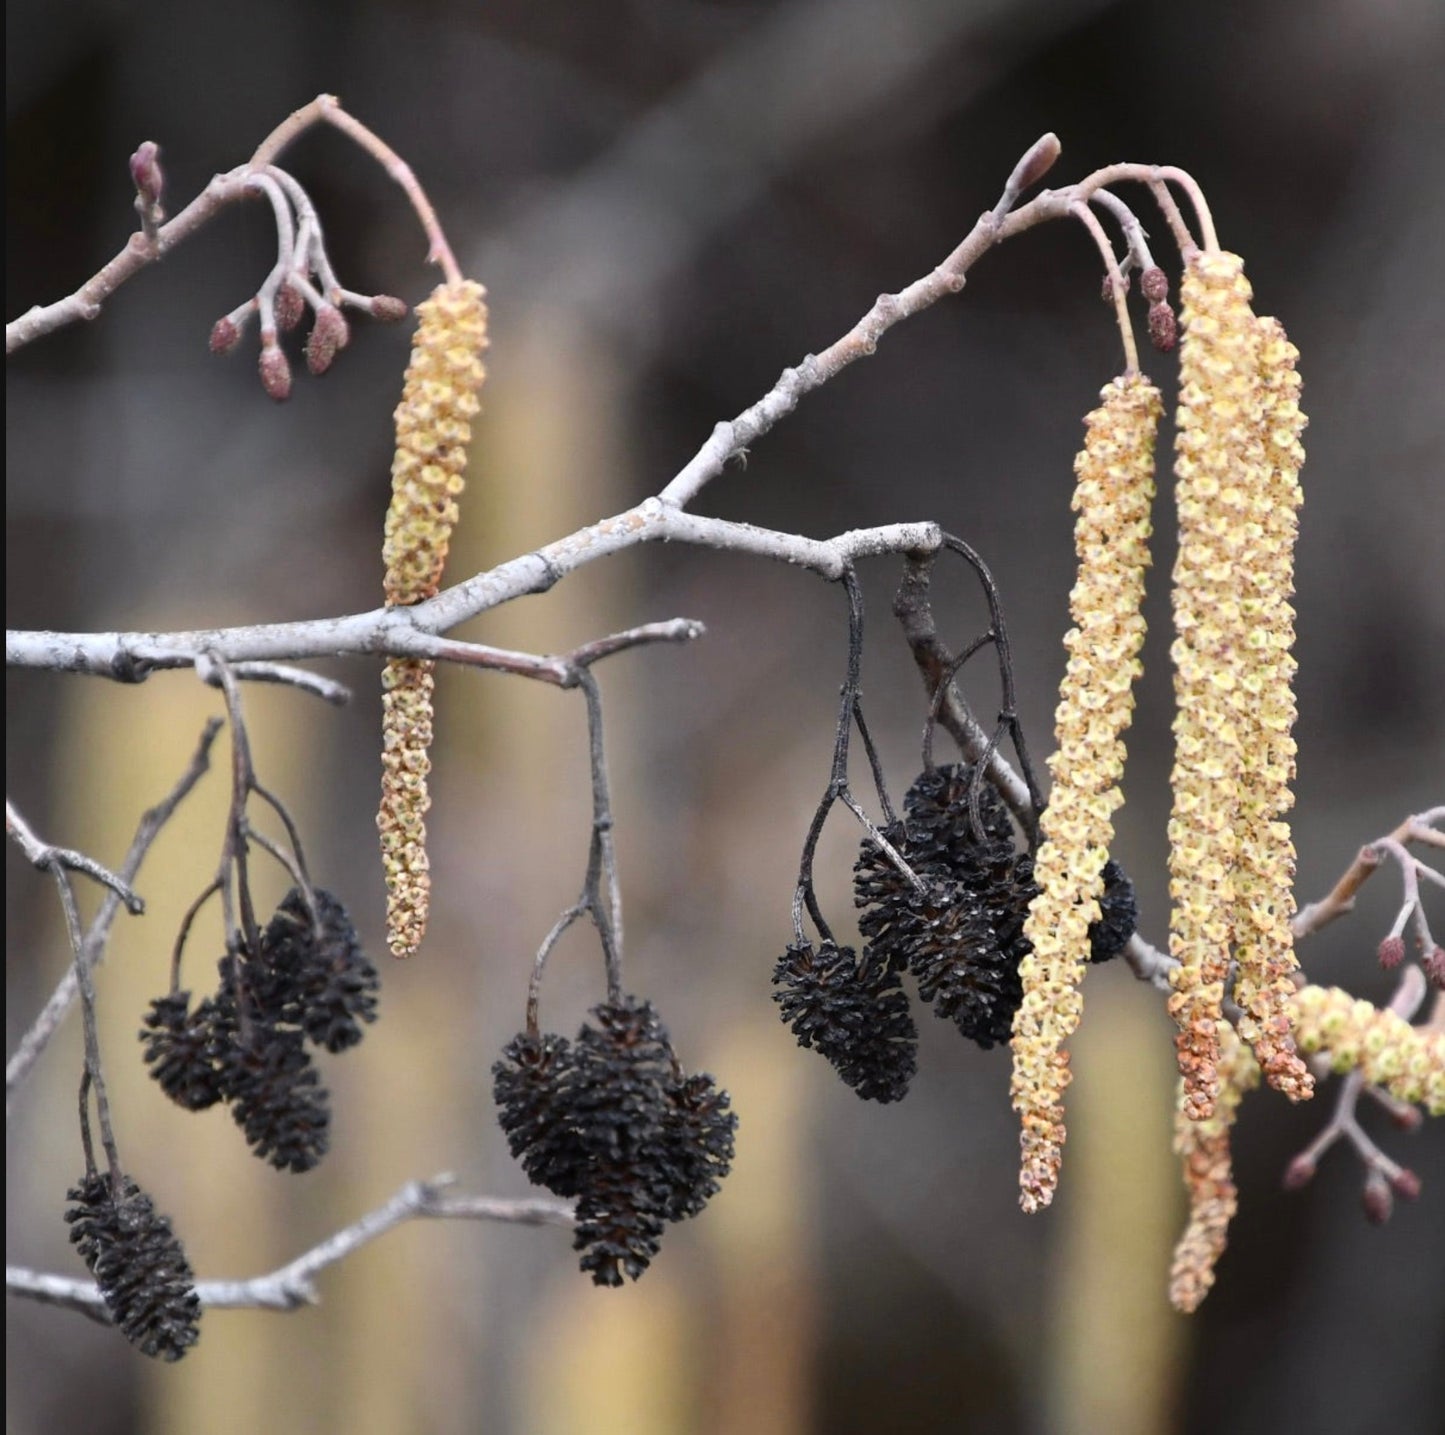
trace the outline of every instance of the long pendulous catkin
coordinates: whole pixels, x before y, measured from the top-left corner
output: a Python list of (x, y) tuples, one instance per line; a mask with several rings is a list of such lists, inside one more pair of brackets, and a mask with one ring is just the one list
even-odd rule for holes
[[(465, 479), (471, 424), (480, 407), (477, 395), (486, 374), (480, 357), (487, 344), (485, 289), (471, 280), (441, 284), (417, 310), (419, 319), (401, 401), (395, 413), (396, 439), (392, 471), (392, 493), (384, 535), (385, 593), (388, 606), (415, 604), (437, 593)], [(388, 944), (395, 957), (413, 956), (426, 929), (430, 884), (424, 816), (430, 801), (427, 786), (432, 725), (433, 663), (419, 659), (391, 659), (383, 672), (383, 792), (378, 818), (388, 897)]]
[(1123, 734), (1132, 717), (1133, 689), (1145, 627), (1141, 613), (1154, 487), (1154, 442), (1162, 407), (1158, 390), (1141, 374), (1116, 379), (1101, 392), (1102, 405), (1087, 416), (1085, 445), (1075, 459), (1075, 543), (1079, 567), (1069, 606), (1075, 626), (1065, 636), (1068, 659), (1055, 716), (1056, 750), (1049, 760), (1053, 783), (1033, 875), (1039, 889), (1023, 928), (1033, 950), (1019, 964), (1024, 996), (1013, 1023), (1011, 1100), (1021, 1122), (1020, 1203), (1027, 1212), (1049, 1205), (1056, 1187), (1064, 1139), (1063, 1092), (1071, 1076), (1065, 1042), (1078, 1025), (1082, 1009), (1081, 980), (1090, 956), (1089, 925), (1099, 918), (1104, 868), (1113, 836), (1112, 813), (1123, 802), (1120, 786), (1125, 753)]
[(1174, 801), (1170, 823), (1171, 953), (1177, 958), (1171, 1000), (1187, 1117), (1209, 1119), (1218, 1093), (1224, 986), (1232, 956), (1239, 962), (1244, 1029), (1270, 1083), (1297, 1100), (1313, 1093), (1309, 1074), (1295, 1051), (1285, 999), (1294, 962), (1288, 926), (1294, 858), (1285, 813), (1293, 754), (1292, 563), (1301, 451), (1292, 350), (1278, 328), (1255, 317), (1241, 259), (1225, 252), (1193, 256), (1181, 284), (1183, 329), (1176, 453), (1179, 553), (1174, 572), (1175, 760), (1171, 779)]

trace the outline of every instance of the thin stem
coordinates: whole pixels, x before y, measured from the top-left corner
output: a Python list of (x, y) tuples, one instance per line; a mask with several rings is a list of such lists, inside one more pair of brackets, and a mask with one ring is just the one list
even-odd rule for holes
[[(133, 882), (155, 839), (182, 802), (209, 768), (210, 750), (223, 723), (219, 718), (209, 718), (187, 766), (169, 794), (142, 815), (119, 872), (126, 884)], [(76, 968), (70, 966), (5, 1065), (7, 1119), (14, 1096), (74, 1004), (80, 990)], [(112, 926), (122, 904), (119, 895), (108, 889), (83, 941), (83, 964), (91, 968), (102, 960)]]
[(31, 865), (42, 871), (52, 870), (57, 863), (70, 870), (81, 872), (109, 889), (121, 900), (132, 915), (142, 915), (145, 910), (144, 900), (121, 878), (98, 862), (75, 850), (55, 846), (40, 839), (7, 797), (6, 802), (6, 834), (15, 842)]
[(180, 990), (180, 972), (185, 948), (193, 922), (201, 909), (208, 900), (222, 890), (222, 879), (215, 876), (189, 907), (183, 917), (172, 949), (170, 991), (172, 995)]
[(1086, 203), (1077, 202), (1070, 206), (1070, 213), (1083, 224), (1092, 236), (1101, 256), (1109, 281), (1110, 290), (1125, 356), (1125, 374), (1139, 373), (1138, 353), (1127, 305), (1127, 288), (1111, 244), (1100, 222)]

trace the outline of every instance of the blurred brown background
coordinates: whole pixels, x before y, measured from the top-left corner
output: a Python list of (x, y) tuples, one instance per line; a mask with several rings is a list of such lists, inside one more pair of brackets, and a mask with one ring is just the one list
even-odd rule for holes
[[(462, 576), (654, 493), (720, 419), (952, 249), (1038, 133), (1061, 135), (1060, 184), (1121, 157), (1183, 164), (1203, 181), (1226, 245), (1246, 255), (1262, 309), (1282, 315), (1303, 352), (1310, 430), (1300, 574), (1301, 748), (1297, 829), (1303, 897), (1319, 895), (1360, 843), (1441, 798), (1445, 672), (1439, 243), (1445, 224), (1443, 20), (1436, 0), (1297, 0), (1192, 6), (1074, 0), (512, 3), (13, 4), (7, 7), (7, 316), (70, 290), (121, 244), (132, 222), (126, 157), (142, 138), (161, 142), (174, 208), (317, 91), (335, 91), (414, 165), (494, 307), (487, 405), (451, 573)], [(453, 1224), (406, 1227), (323, 1277), (324, 1305), (295, 1315), (212, 1313), (183, 1365), (159, 1369), (75, 1315), (9, 1303), (7, 1431), (156, 1432), (851, 1435), (855, 1432), (1432, 1432), (1445, 1416), (1445, 1142), (1438, 1127), (1383, 1138), (1425, 1181), (1425, 1198), (1377, 1231), (1359, 1213), (1359, 1170), (1338, 1151), (1303, 1194), (1281, 1194), (1279, 1171), (1324, 1117), (1262, 1096), (1247, 1103), (1238, 1142), (1243, 1207), (1215, 1294), (1186, 1322), (1164, 1300), (1168, 1252), (1182, 1217), (1169, 1136), (1171, 1046), (1160, 1001), (1112, 969), (1090, 978), (1062, 1196), (1045, 1218), (1018, 1214), (1006, 1054), (969, 1049), (924, 1012), (921, 1076), (901, 1107), (863, 1105), (775, 1021), (767, 976), (789, 933), (790, 870), (827, 766), (844, 641), (842, 595), (811, 578), (732, 556), (663, 549), (628, 554), (463, 630), (477, 639), (559, 651), (618, 625), (682, 614), (709, 623), (701, 645), (621, 656), (602, 670), (627, 908), (629, 985), (658, 1001), (687, 1064), (716, 1071), (742, 1115), (735, 1175), (634, 1289), (597, 1292), (577, 1272), (565, 1232)], [(275, 409), (258, 390), (249, 346), (229, 363), (206, 357), (209, 324), (253, 291), (269, 262), (265, 214), (232, 211), (80, 327), (24, 352), (8, 367), (7, 609), (12, 626), (161, 627), (319, 616), (376, 604), (391, 423), (408, 336), (365, 324), (333, 373)], [(215, 863), (225, 782), (214, 773), (158, 844), (141, 880), (151, 915), (122, 923), (99, 989), (121, 1148), (208, 1276), (245, 1276), (279, 1264), (415, 1177), (450, 1168), (472, 1192), (523, 1193), (490, 1111), (488, 1065), (520, 1022), (529, 954), (580, 881), (587, 829), (581, 699), (484, 674), (442, 677), (432, 833), (436, 910), (420, 959), (384, 969), (383, 1018), (357, 1053), (327, 1067), (336, 1102), (334, 1151), (316, 1174), (282, 1178), (250, 1157), (226, 1115), (185, 1116), (142, 1076), (133, 1034), (147, 999), (161, 991), (176, 920)], [(1016, 640), (1027, 729), (1046, 750), (1071, 564), (1067, 496), (1080, 419), (1119, 364), (1092, 248), (1079, 230), (1053, 225), (985, 259), (962, 296), (898, 330), (706, 492), (699, 509), (821, 536), (873, 522), (934, 517), (978, 546), (998, 573)], [(134, 688), (23, 672), (8, 679), (8, 790), (43, 834), (117, 862), (140, 810), (168, 788), (217, 696), (180, 673)], [(358, 699), (340, 714), (292, 692), (247, 694), (260, 774), (295, 805), (320, 882), (344, 895), (380, 954), (375, 673), (338, 663)], [(82, 1161), (72, 1115), (80, 1038), (72, 1019), (21, 1098), (8, 1134), (10, 1259), (75, 1272), (59, 1210)], [(433, 282), (401, 197), (360, 153), (323, 131), (286, 157), (317, 199), (345, 283), (420, 299)], [(1117, 853), (1139, 882), (1146, 933), (1163, 940), (1168, 702), (1164, 550), (1151, 585), (1152, 630)], [(887, 610), (897, 565), (871, 563), (866, 696), (899, 792), (916, 770), (920, 691)], [(14, 1041), (66, 960), (51, 886), (7, 854), (9, 1038)], [(1376, 998), (1389, 990), (1370, 959), (1399, 895), (1383, 872), (1351, 918), (1308, 945), (1310, 971)], [(570, 1031), (601, 989), (597, 953), (581, 933), (558, 952), (543, 1014)], [(853, 833), (839, 820), (823, 850), (829, 908), (846, 927)], [(973, 588), (951, 578), (941, 616), (958, 636), (983, 623)], [(189, 979), (205, 982), (219, 931), (196, 940)]]

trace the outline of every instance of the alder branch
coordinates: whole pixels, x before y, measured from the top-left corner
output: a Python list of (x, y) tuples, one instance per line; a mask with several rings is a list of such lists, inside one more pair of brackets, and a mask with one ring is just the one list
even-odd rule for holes
[(125, 881), (98, 862), (75, 850), (52, 845), (39, 838), (7, 797), (6, 802), (6, 834), (19, 846), (27, 861), (40, 870), (52, 870), (58, 867), (83, 873), (109, 889), (121, 900), (132, 915), (141, 915), (145, 909), (145, 903)]
[[(133, 882), (153, 842), (183, 800), (209, 768), (211, 746), (223, 723), (218, 717), (208, 720), (186, 770), (166, 798), (143, 814), (119, 872), (124, 884)], [(75, 965), (71, 964), (29, 1030), (24, 1034), (6, 1065), (6, 1110), (8, 1119), (11, 1099), (76, 1001), (79, 989)], [(108, 891), (83, 940), (78, 960), (90, 969), (97, 965), (104, 955), (113, 923), (122, 903), (119, 895), (113, 890)]]
[[(427, 1181), (411, 1181), (385, 1204), (337, 1232), (286, 1265), (270, 1273), (248, 1279), (199, 1281), (195, 1287), (202, 1306), (217, 1309), (263, 1309), (289, 1312), (320, 1301), (315, 1279), (321, 1272), (399, 1226), (415, 1219), (486, 1220), (515, 1224), (572, 1226), (576, 1222), (570, 1204), (539, 1198), (507, 1199), (444, 1194), (456, 1178), (445, 1172)], [(7, 1291), (14, 1296), (78, 1311), (106, 1325), (111, 1322), (110, 1314), (94, 1282), (7, 1265)]]

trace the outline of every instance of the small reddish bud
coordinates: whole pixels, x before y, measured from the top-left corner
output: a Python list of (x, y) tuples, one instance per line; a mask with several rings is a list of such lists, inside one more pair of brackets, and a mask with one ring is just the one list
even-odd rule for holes
[(1390, 1184), (1379, 1171), (1371, 1171), (1366, 1180), (1362, 1194), (1362, 1204), (1366, 1217), (1372, 1224), (1383, 1225), (1389, 1220), (1393, 1212), (1393, 1197)]
[(304, 297), (298, 288), (288, 281), (281, 284), (276, 293), (274, 303), (274, 310), (277, 326), (283, 332), (290, 332), (298, 326), (305, 313), (306, 306)]
[(388, 295), (377, 295), (372, 298), (370, 311), (374, 319), (383, 322), (396, 322), (405, 318), (409, 312), (407, 304), (397, 297)]
[(241, 336), (240, 327), (228, 316), (224, 316), (214, 324), (210, 334), (209, 343), (210, 352), (215, 355), (230, 354), (239, 344)]
[(1153, 305), (1166, 302), (1169, 292), (1169, 281), (1164, 271), (1156, 265), (1143, 271), (1141, 275), (1141, 288), (1144, 295)]
[(1390, 1115), (1392, 1125), (1397, 1129), (1408, 1132), (1417, 1130), (1423, 1122), (1424, 1118), (1418, 1107), (1401, 1104), (1392, 1108)]
[(1011, 187), (1017, 193), (1027, 189), (1039, 181), (1052, 167), (1061, 153), (1061, 145), (1056, 135), (1051, 132), (1040, 137), (1020, 161), (1011, 179)]
[(285, 355), (273, 340), (263, 343), (258, 366), (262, 385), (269, 397), (279, 402), (289, 398), (291, 391), (291, 370)]
[(1423, 963), (1426, 974), (1436, 987), (1445, 988), (1445, 949), (1437, 944), (1425, 957)]
[(1170, 352), (1175, 348), (1177, 341), (1177, 324), (1174, 312), (1168, 304), (1162, 301), (1151, 304), (1148, 314), (1148, 326), (1150, 338), (1155, 348), (1161, 352)]
[(314, 375), (321, 375), (329, 369), (338, 351), (349, 342), (350, 333), (347, 322), (335, 306), (327, 304), (319, 308), (305, 347), (306, 360), (309, 371)]
[(1418, 1175), (1408, 1168), (1402, 1168), (1389, 1179), (1393, 1193), (1405, 1199), (1413, 1201), (1419, 1198), (1422, 1188), (1422, 1182)]
[(1399, 935), (1390, 935), (1381, 940), (1377, 953), (1380, 966), (1387, 971), (1398, 967), (1405, 957), (1405, 943)]
[(159, 147), (155, 142), (147, 141), (142, 143), (129, 159), (130, 172), (139, 198), (149, 207), (160, 203), (164, 186), (164, 178), (159, 162)]
[[(1106, 303), (1112, 303), (1114, 299), (1114, 283), (1113, 276), (1106, 273), (1103, 278), (1101, 290), (1101, 296)], [(1121, 275), (1122, 291), (1125, 296), (1130, 292), (1131, 284), (1130, 276), (1126, 273)]]
[(1306, 1153), (1301, 1153), (1291, 1160), (1284, 1172), (1282, 1183), (1285, 1190), (1293, 1191), (1301, 1189), (1311, 1181), (1317, 1170), (1316, 1162)]

